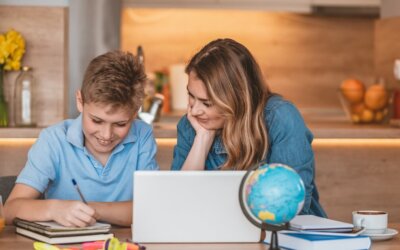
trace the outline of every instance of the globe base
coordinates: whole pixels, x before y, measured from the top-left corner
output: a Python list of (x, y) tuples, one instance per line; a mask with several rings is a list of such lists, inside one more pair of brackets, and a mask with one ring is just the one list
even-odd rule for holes
[(270, 245), (269, 250), (281, 250), (281, 248), (279, 248), (278, 236), (277, 232), (281, 230), (288, 230), (289, 228), (289, 224), (288, 222), (281, 225), (274, 225), (263, 222), (262, 222), (261, 226), (262, 230), (267, 230), (272, 232), (271, 234)]
[(282, 248), (279, 248), (279, 244), (278, 239), (277, 231), (272, 231), (270, 245), (269, 250), (279, 250)]

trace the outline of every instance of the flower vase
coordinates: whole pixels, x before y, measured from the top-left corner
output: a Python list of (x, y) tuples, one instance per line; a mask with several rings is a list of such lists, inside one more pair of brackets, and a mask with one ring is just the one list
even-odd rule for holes
[(7, 103), (5, 99), (4, 92), (4, 69), (1, 65), (0, 68), (0, 127), (7, 127), (8, 125), (8, 116), (7, 107)]

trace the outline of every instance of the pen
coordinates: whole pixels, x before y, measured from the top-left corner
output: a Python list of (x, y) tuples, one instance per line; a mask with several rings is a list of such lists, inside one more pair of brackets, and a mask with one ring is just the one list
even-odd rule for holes
[(83, 195), (80, 190), (78, 185), (77, 184), (76, 180), (74, 179), (72, 179), (72, 182), (76, 189), (82, 201), (86, 204), (87, 204), (87, 202), (83, 196)]

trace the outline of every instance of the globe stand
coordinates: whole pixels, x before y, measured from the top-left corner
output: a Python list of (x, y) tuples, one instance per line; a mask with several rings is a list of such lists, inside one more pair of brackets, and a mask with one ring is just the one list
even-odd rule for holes
[(278, 234), (277, 232), (281, 230), (288, 230), (289, 228), (289, 223), (286, 223), (282, 225), (274, 225), (263, 222), (261, 224), (262, 231), (263, 230), (271, 231), (270, 247), (269, 250), (280, 250), (279, 245), (278, 238)]

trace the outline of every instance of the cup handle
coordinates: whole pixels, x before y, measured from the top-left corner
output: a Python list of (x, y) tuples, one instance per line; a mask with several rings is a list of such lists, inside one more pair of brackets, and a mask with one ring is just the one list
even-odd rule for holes
[(364, 224), (365, 219), (363, 218), (358, 218), (360, 219), (356, 220), (356, 226), (359, 227), (365, 227)]

